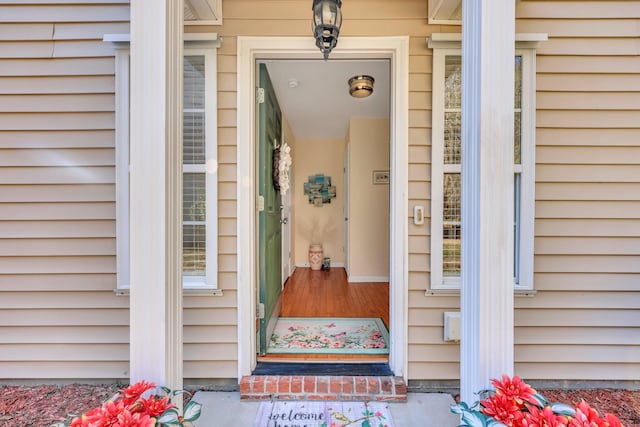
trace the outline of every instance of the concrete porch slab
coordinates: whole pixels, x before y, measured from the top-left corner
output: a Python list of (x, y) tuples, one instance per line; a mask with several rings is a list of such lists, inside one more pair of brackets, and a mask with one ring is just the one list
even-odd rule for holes
[[(450, 405), (455, 402), (449, 394), (435, 393), (407, 393), (407, 402), (388, 402), (395, 427), (456, 427), (459, 423), (459, 417), (449, 412)], [(254, 401), (241, 400), (239, 392), (206, 392), (198, 391), (193, 399), (203, 405), (201, 417), (194, 423), (194, 427), (252, 427), (255, 419), (260, 402)]]

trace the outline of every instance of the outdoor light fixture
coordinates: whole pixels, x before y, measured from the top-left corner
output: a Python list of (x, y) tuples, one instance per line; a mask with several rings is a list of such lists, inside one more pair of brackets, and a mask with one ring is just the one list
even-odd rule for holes
[(372, 94), (373, 90), (374, 82), (375, 81), (373, 77), (366, 75), (358, 75), (353, 77), (348, 81), (349, 87), (349, 92), (352, 97), (359, 98), (363, 98), (367, 97)]
[(339, 0), (313, 0), (313, 31), (317, 46), (323, 54), (326, 62), (331, 51), (336, 45), (342, 21), (341, 6), (343, 1)]

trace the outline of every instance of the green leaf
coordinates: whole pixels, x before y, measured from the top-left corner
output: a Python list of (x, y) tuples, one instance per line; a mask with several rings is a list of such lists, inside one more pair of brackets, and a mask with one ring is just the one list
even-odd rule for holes
[(462, 424), (470, 427), (486, 427), (487, 425), (486, 419), (487, 420), (486, 416), (478, 411), (473, 410), (469, 411), (465, 411), (462, 415), (462, 421), (466, 424)]
[(550, 405), (551, 408), (554, 413), (558, 415), (571, 416), (575, 415), (575, 410), (573, 407), (563, 403), (555, 402)]
[(369, 421), (370, 420), (364, 420), (361, 425), (361, 427), (371, 427), (371, 425)]
[(171, 425), (180, 424), (178, 411), (174, 408), (169, 408), (171, 409), (166, 410), (157, 420), (158, 423), (163, 424), (167, 424)]
[(199, 403), (194, 401), (190, 401), (184, 408), (184, 417), (185, 421), (189, 421), (190, 422), (199, 418), (200, 417), (202, 405)]
[(533, 397), (536, 403), (539, 408), (543, 408), (547, 406), (549, 404), (547, 399), (542, 395), (538, 393), (537, 393), (533, 395)]

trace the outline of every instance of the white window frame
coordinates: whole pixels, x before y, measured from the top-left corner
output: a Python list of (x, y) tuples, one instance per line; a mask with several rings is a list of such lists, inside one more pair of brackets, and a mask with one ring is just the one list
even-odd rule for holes
[[(513, 241), (520, 241), (516, 251), (519, 255), (519, 280), (514, 286), (515, 291), (533, 291), (535, 196), (535, 103), (536, 53), (535, 46), (539, 40), (535, 35), (520, 35), (517, 39), (515, 56), (522, 56), (521, 140), (521, 164), (514, 165), (514, 172), (520, 172), (521, 177), (520, 202), (520, 238)], [(460, 277), (445, 277), (443, 271), (443, 177), (446, 172), (459, 172), (460, 165), (444, 165), (444, 104), (445, 100), (444, 87), (445, 59), (448, 55), (462, 56), (460, 40), (445, 36), (440, 38), (435, 35), (428, 40), (429, 47), (433, 48), (432, 127), (432, 162), (431, 235), (431, 254), (430, 291), (460, 291)], [(524, 41), (518, 42), (518, 38)]]
[[(185, 34), (184, 56), (205, 56), (205, 142), (206, 162), (202, 165), (183, 165), (183, 173), (194, 172), (206, 172), (206, 272), (204, 276), (183, 276), (183, 288), (187, 294), (222, 295), (218, 287), (217, 273), (218, 269), (218, 208), (217, 185), (218, 181), (217, 124), (217, 50), (219, 43), (216, 34)], [(114, 43), (116, 47), (115, 64), (115, 92), (116, 118), (115, 122), (116, 192), (116, 294), (127, 294), (130, 288), (130, 237), (129, 220), (130, 216), (129, 189), (129, 148), (130, 142), (129, 127), (130, 123), (129, 98), (130, 64), (129, 35), (105, 35), (104, 40)]]

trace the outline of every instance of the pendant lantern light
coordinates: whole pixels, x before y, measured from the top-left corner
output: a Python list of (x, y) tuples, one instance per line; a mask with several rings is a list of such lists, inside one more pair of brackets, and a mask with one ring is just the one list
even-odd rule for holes
[(323, 54), (325, 61), (327, 60), (330, 52), (336, 46), (339, 33), (341, 27), (342, 19), (341, 8), (342, 0), (313, 0), (313, 4), (312, 8), (313, 14), (313, 31), (317, 46)]

